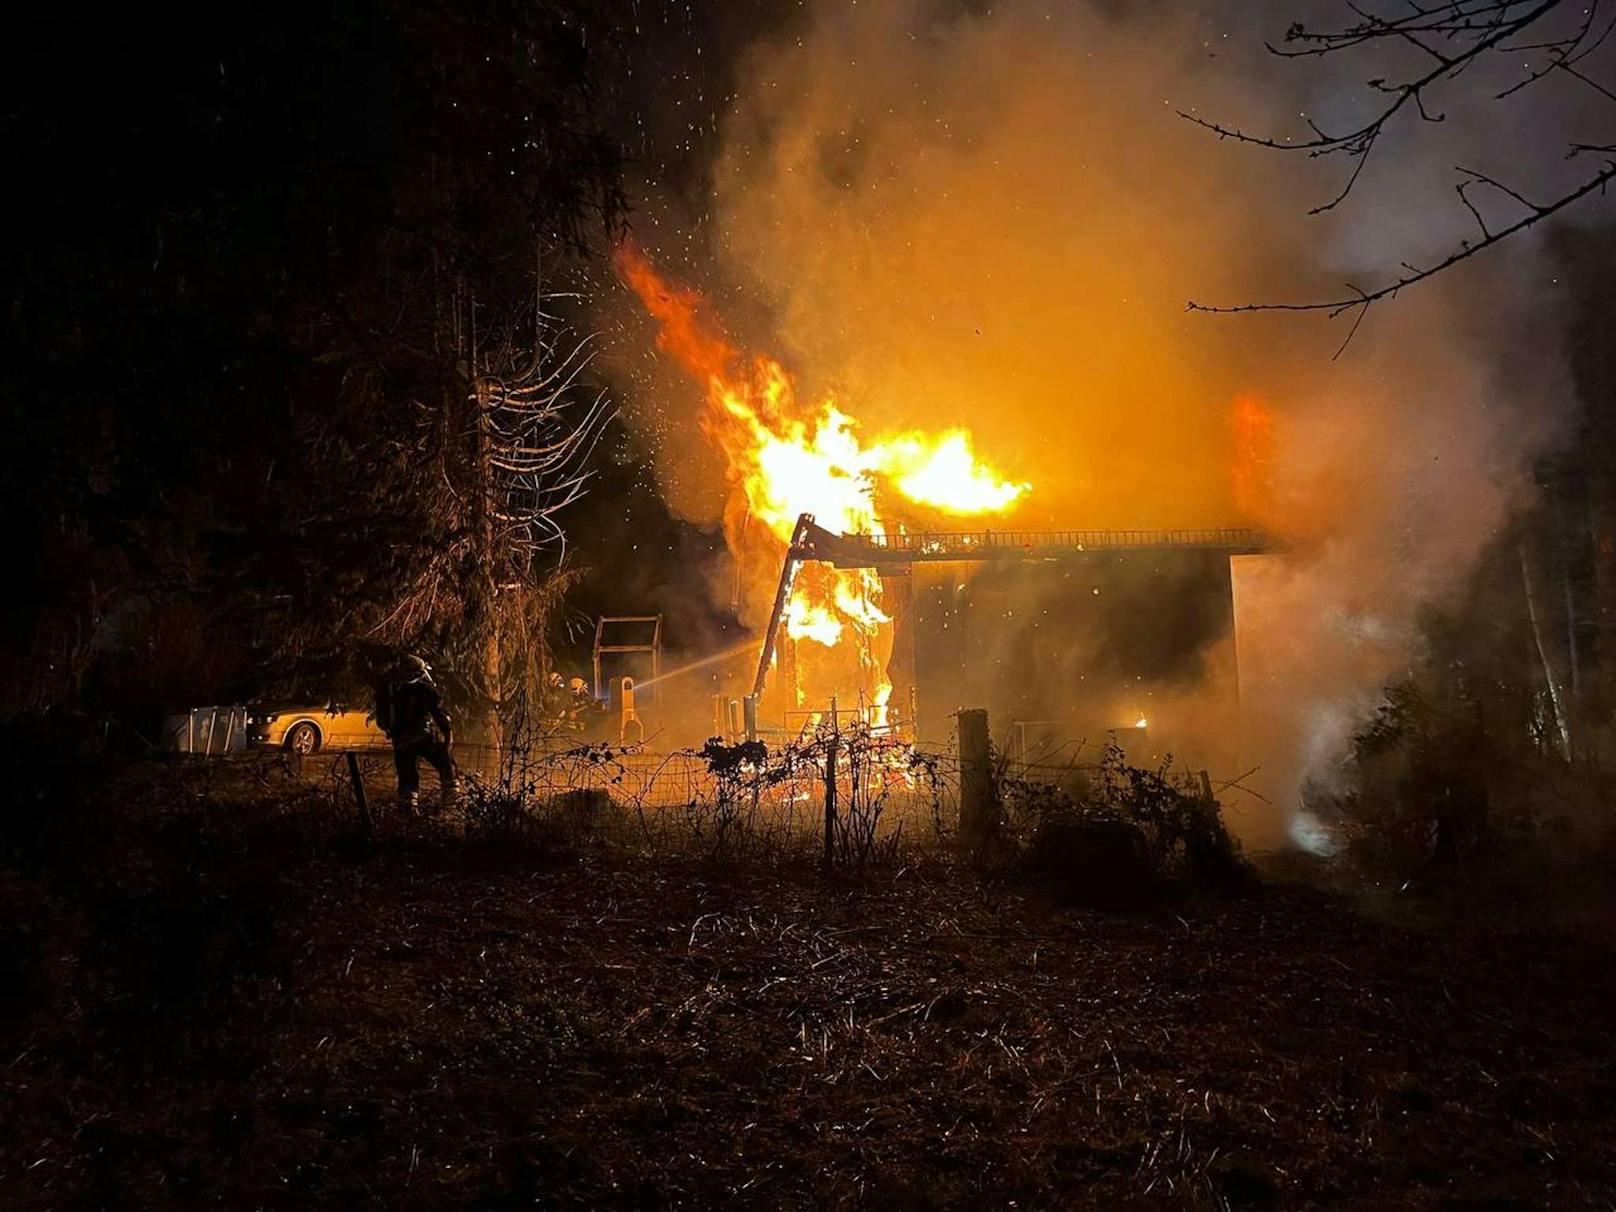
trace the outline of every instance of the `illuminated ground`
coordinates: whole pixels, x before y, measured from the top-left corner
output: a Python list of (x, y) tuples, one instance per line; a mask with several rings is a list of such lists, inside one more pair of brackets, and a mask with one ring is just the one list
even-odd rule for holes
[(155, 1205), (215, 1200), (237, 1205), (649, 1204), (1043, 1206), (1605, 1207), (1616, 1194), (1616, 1071), (1608, 1031), (1616, 979), (1609, 926), (1417, 929), (1377, 924), (1318, 894), (1274, 888), (1242, 901), (1125, 917), (1055, 909), (1032, 895), (986, 888), (932, 864), (826, 888), (812, 869), (725, 870), (679, 858), (476, 850), (429, 834), (388, 837), (376, 856), (351, 855), (321, 817), (276, 810), (270, 788), (210, 786), (168, 794), (161, 818), (137, 814), (36, 847), (31, 868), (3, 867), (4, 961), (21, 995), (6, 1002), (0, 1156), (10, 1206)]

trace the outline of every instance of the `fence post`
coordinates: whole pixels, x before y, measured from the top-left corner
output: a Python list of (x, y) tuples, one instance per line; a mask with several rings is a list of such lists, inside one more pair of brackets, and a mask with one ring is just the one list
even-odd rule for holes
[(369, 806), (361, 770), (355, 753), (351, 751), (345, 754), (355, 799), (357, 804), (362, 831), (367, 839), (374, 835), (374, 825)]
[(837, 721), (837, 699), (833, 696), (830, 701), (831, 728), (826, 763), (824, 842), (823, 865), (827, 871), (832, 866), (834, 838), (837, 816), (837, 769), (839, 742), (839, 729)]
[(961, 776), (960, 821), (960, 843), (967, 850), (978, 851), (991, 841), (997, 830), (998, 814), (993, 793), (988, 718), (985, 709), (965, 709), (958, 713), (958, 748)]

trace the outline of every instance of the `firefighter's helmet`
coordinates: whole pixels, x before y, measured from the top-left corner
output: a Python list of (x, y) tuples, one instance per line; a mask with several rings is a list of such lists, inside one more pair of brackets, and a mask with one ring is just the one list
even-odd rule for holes
[(423, 658), (413, 654), (402, 654), (395, 669), (394, 680), (400, 684), (409, 684), (419, 682), (432, 683), (431, 668)]

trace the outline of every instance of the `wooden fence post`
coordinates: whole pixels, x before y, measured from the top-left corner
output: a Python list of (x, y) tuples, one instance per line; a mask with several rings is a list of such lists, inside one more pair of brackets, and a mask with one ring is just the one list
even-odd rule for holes
[(959, 830), (961, 846), (970, 851), (980, 850), (991, 841), (997, 831), (998, 815), (993, 786), (987, 712), (983, 709), (965, 709), (958, 713), (958, 748), (961, 781)]
[(349, 751), (346, 755), (347, 766), (350, 774), (353, 792), (357, 804), (361, 828), (367, 839), (374, 836), (374, 823), (370, 810), (361, 770), (355, 752)]

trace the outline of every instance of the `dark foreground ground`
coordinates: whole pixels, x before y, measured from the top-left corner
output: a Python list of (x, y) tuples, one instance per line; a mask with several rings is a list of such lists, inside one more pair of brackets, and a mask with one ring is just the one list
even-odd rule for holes
[(741, 1205), (1459, 1208), (1611, 1207), (1616, 1199), (1616, 988), (1609, 926), (1390, 926), (1322, 895), (1271, 885), (1244, 899), (1119, 916), (1061, 909), (1030, 893), (983, 885), (934, 862), (829, 884), (808, 867), (722, 865), (594, 847), (471, 846), (442, 836), (387, 834), (374, 854), (347, 846), (318, 801), (288, 809), (268, 782), (232, 789), (164, 786), (144, 808), (84, 808), (0, 871), (0, 960), (9, 993), (0, 1022), (0, 1197), (6, 1206)]

